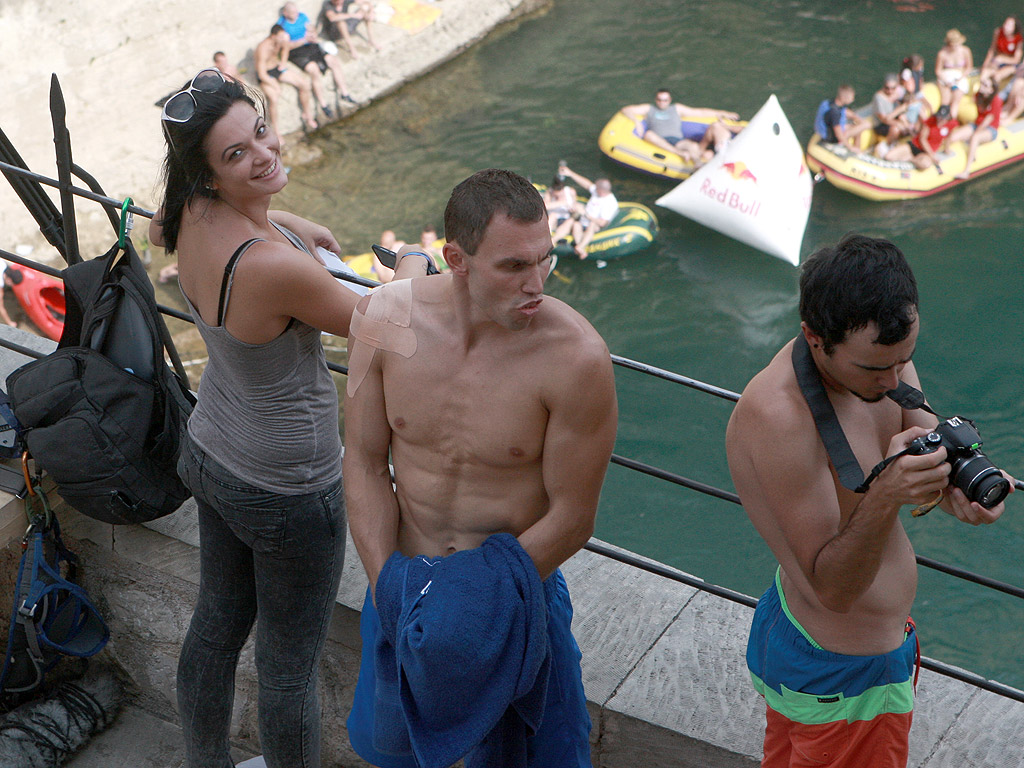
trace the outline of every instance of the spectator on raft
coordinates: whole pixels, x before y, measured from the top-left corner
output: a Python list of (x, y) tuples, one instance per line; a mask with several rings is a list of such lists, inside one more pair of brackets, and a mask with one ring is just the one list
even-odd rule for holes
[(909, 161), (920, 171), (935, 165), (938, 171), (942, 172), (937, 153), (959, 123), (951, 118), (948, 106), (944, 105), (923, 121), (920, 131), (911, 141), (897, 144), (885, 156), (885, 160), (902, 162)]
[(971, 166), (975, 158), (978, 146), (995, 140), (998, 133), (1003, 103), (994, 83), (991, 78), (985, 77), (980, 82), (978, 91), (975, 95), (975, 102), (977, 109), (977, 117), (974, 123), (957, 127), (951, 133), (947, 140), (947, 144), (958, 141), (967, 141), (968, 145), (965, 168), (955, 178), (965, 180), (969, 178)]
[[(638, 136), (658, 147), (677, 154), (685, 160), (694, 164), (707, 162), (740, 128), (731, 128), (722, 121), (739, 119), (737, 113), (724, 110), (691, 107), (681, 103), (673, 103), (671, 93), (663, 88), (656, 92), (653, 104), (642, 104), (626, 106), (620, 111), (636, 123)], [(712, 123), (692, 118), (715, 118)]]
[(940, 105), (949, 106), (951, 117), (957, 120), (960, 98), (970, 90), (968, 76), (973, 68), (973, 55), (971, 49), (965, 45), (966, 37), (956, 28), (947, 31), (943, 47), (938, 52), (935, 65), (936, 79), (940, 94)]
[(556, 174), (549, 187), (542, 195), (548, 215), (549, 229), (552, 233), (567, 219), (571, 216), (577, 200), (576, 192), (572, 187), (565, 184), (565, 180), (563, 174)]
[(874, 131), (878, 139), (875, 154), (880, 157), (884, 157), (890, 147), (899, 137), (912, 134), (912, 127), (905, 115), (909, 106), (903, 99), (904, 93), (900, 85), (898, 74), (890, 73), (885, 76), (882, 88), (874, 94), (872, 105), (874, 123)]
[(1014, 77), (1005, 92), (1004, 103), (1003, 122), (1009, 123), (1014, 121), (1024, 113), (1024, 63), (1016, 68)]
[(1014, 15), (1009, 15), (1001, 26), (996, 28), (993, 33), (993, 39), (982, 64), (980, 74), (981, 78), (991, 77), (997, 85), (1004, 77), (1010, 76), (1021, 62), (1024, 55), (1024, 36), (1022, 36), (1019, 19)]
[[(190, 418), (177, 469), (198, 503), (200, 575), (198, 599), (179, 658), (176, 693), (188, 767), (229, 766), (235, 670), (242, 647), (255, 624), (259, 740), (268, 765), (309, 768), (321, 766), (319, 667), (342, 570), (346, 533), (337, 391), (320, 342), (321, 330), (346, 337), (359, 295), (336, 280), (313, 255), (318, 245), (338, 253), (339, 245), (330, 230), (289, 213), (269, 210), (273, 196), (287, 184), (277, 133), (264, 119), (258, 94), (212, 68), (200, 72), (164, 104), (161, 122), (166, 143), (163, 201), (149, 229), (150, 241), (179, 256), (179, 285), (211, 357), (198, 388), (198, 402)], [(426, 274), (424, 258), (403, 259), (399, 251), (399, 277)]]
[(862, 132), (870, 128), (872, 123), (858, 115), (849, 106), (855, 100), (855, 90), (851, 85), (843, 84), (838, 87), (836, 94), (833, 98), (822, 101), (815, 116), (814, 127), (816, 133), (826, 142), (846, 145), (855, 148), (854, 140)]
[(903, 60), (900, 76), (900, 83), (904, 92), (903, 103), (907, 105), (905, 116), (910, 128), (910, 133), (915, 133), (919, 130), (922, 112), (922, 106), (926, 104), (922, 89), (923, 89), (924, 59), (919, 55), (913, 54)]
[(571, 233), (574, 240), (574, 248), (580, 260), (587, 258), (587, 247), (595, 235), (602, 229), (609, 225), (618, 213), (618, 201), (612, 193), (611, 183), (607, 178), (599, 177), (595, 182), (574, 172), (567, 165), (561, 164), (559, 168), (559, 174), (570, 179), (582, 188), (587, 189), (590, 196), (585, 205), (576, 202), (572, 216), (564, 221), (551, 237), (554, 245)]

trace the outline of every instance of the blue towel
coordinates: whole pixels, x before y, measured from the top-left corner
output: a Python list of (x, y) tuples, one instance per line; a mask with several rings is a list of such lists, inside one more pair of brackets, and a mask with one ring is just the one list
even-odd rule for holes
[(391, 555), (377, 581), (375, 600), (381, 627), (374, 650), (375, 690), (373, 747), (385, 754), (412, 754), (421, 768), (445, 768), (471, 752), (466, 765), (526, 766), (525, 739), (537, 732), (543, 716), (550, 666), (545, 592), (533, 562), (512, 534), (495, 534), (477, 548), (436, 559)]

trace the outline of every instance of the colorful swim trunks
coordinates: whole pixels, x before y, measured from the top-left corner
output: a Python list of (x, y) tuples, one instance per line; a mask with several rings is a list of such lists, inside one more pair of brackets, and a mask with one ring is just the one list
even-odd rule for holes
[(892, 652), (876, 656), (854, 656), (834, 653), (821, 648), (789, 613), (777, 571), (775, 582), (763, 595), (756, 609), (747, 649), (747, 662), (755, 688), (765, 697), (767, 705), (763, 768), (827, 766), (834, 768), (905, 768), (908, 756), (908, 739), (913, 713), (917, 637), (912, 622), (908, 621), (905, 641)]

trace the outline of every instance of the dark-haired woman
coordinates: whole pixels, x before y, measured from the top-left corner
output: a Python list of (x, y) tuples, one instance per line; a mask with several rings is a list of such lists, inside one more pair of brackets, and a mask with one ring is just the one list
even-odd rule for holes
[[(150, 232), (153, 241), (178, 254), (179, 284), (210, 354), (178, 469), (198, 502), (201, 568), (199, 598), (179, 659), (177, 694), (189, 768), (230, 768), (229, 734), (237, 657), (255, 621), (260, 741), (268, 768), (320, 767), (320, 717), (318, 668), (343, 564), (345, 534), (337, 392), (320, 343), (321, 330), (345, 337), (358, 295), (337, 282), (312, 255), (317, 245), (340, 250), (329, 230), (293, 215), (270, 211), (271, 197), (287, 183), (278, 140), (248, 89), (206, 69), (166, 103), (161, 120), (167, 145), (164, 201)], [(419, 256), (399, 262), (399, 276), (424, 275), (427, 261)]]
[(1014, 70), (1021, 62), (1024, 55), (1024, 37), (1021, 32), (1020, 23), (1016, 15), (1009, 15), (1002, 24), (993, 31), (993, 38), (982, 65), (980, 74), (982, 79), (989, 77), (998, 85), (1003, 78), (1013, 74)]

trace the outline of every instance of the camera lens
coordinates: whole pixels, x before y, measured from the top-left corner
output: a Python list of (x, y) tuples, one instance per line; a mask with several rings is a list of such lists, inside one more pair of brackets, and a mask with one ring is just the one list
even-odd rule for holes
[(954, 484), (962, 490), (969, 500), (977, 502), (986, 509), (990, 509), (1000, 503), (1009, 492), (1009, 483), (982, 453), (974, 451), (970, 457), (958, 460), (952, 464), (952, 476)]

